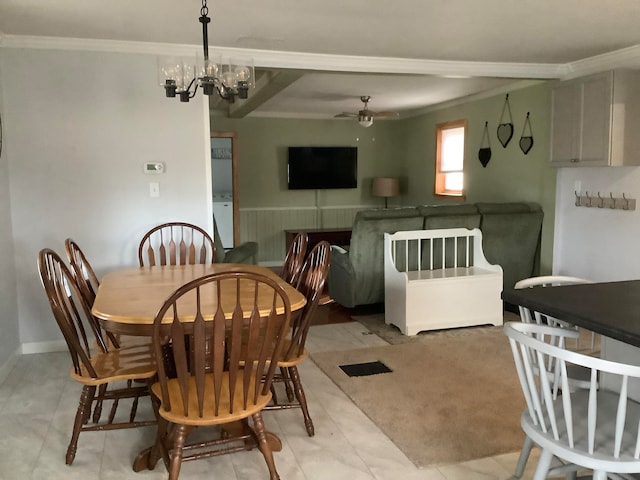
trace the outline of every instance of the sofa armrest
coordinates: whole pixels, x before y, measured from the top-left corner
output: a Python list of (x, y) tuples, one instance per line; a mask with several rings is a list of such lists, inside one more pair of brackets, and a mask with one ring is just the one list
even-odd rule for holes
[(224, 256), (223, 263), (234, 263), (255, 264), (257, 259), (258, 247), (257, 242), (246, 242), (226, 252)]
[(355, 307), (355, 298), (356, 276), (355, 271), (351, 263), (348, 252), (344, 249), (338, 246), (332, 245), (332, 251), (328, 279), (329, 294), (331, 298), (344, 307), (351, 308)]

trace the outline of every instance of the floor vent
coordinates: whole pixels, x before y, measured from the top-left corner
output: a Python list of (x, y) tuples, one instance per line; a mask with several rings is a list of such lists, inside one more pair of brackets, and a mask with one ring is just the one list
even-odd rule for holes
[(383, 363), (379, 361), (372, 362), (361, 363), (345, 365), (340, 365), (340, 368), (350, 377), (356, 377), (374, 375), (385, 373), (389, 373), (393, 371)]

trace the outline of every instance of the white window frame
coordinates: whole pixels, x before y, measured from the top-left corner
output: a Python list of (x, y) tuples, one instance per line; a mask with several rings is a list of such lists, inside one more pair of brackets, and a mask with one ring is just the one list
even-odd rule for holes
[[(434, 194), (437, 196), (456, 196), (460, 197), (464, 196), (464, 168), (466, 147), (467, 131), (467, 119), (458, 120), (441, 123), (436, 125), (436, 152), (435, 173)], [(449, 130), (463, 128), (463, 146), (462, 148), (459, 169), (451, 170), (453, 169), (442, 170), (442, 160), (446, 154), (445, 147), (443, 140), (443, 132)], [(459, 189), (454, 189), (446, 186), (452, 179), (453, 175), (462, 175), (462, 184)]]

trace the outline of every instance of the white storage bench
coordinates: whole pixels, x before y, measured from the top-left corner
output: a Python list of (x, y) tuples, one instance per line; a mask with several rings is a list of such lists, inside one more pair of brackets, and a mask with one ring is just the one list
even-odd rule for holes
[(396, 325), (404, 335), (414, 335), (421, 331), (488, 324), (503, 325), (503, 316), (501, 294), (503, 282), (501, 266), (489, 264), (482, 251), (482, 232), (478, 229), (455, 228), (411, 231), (402, 231), (392, 234), (384, 233), (385, 317), (385, 323)]

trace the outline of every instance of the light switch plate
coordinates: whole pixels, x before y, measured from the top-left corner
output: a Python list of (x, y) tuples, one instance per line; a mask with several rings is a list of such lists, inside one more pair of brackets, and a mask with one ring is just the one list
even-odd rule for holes
[(160, 195), (159, 187), (159, 183), (155, 182), (150, 182), (149, 185), (149, 193), (150, 197), (155, 198), (159, 197)]

